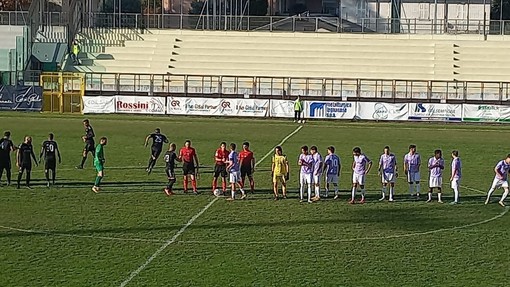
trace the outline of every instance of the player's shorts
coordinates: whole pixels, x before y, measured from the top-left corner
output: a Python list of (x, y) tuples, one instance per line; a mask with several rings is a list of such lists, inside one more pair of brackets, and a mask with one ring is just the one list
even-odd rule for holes
[(382, 172), (381, 175), (381, 179), (382, 183), (395, 183), (395, 179), (396, 179), (395, 173), (390, 173)]
[(162, 148), (152, 147), (151, 149), (151, 153), (152, 157), (156, 158), (157, 159), (160, 155), (162, 151)]
[(241, 182), (241, 178), (240, 173), (239, 171), (231, 171), (230, 174), (230, 183), (236, 183)]
[(338, 184), (339, 182), (339, 178), (337, 174), (327, 174), (326, 177), (326, 183), (334, 183)]
[(169, 168), (165, 168), (165, 172), (167, 176), (168, 179), (171, 180), (175, 180), (175, 173), (174, 169)]
[(45, 170), (52, 170), (56, 169), (56, 159), (54, 158), (46, 158), (45, 161)]
[(430, 177), (429, 180), (429, 187), (432, 188), (441, 188), (442, 186), (442, 177)]
[(94, 165), (97, 172), (102, 172), (104, 169), (104, 164), (100, 162), (96, 162), (95, 160)]
[(353, 173), (352, 182), (354, 184), (364, 185), (365, 183), (365, 174), (359, 174)]
[(24, 171), (25, 170), (29, 172), (32, 170), (32, 164), (30, 163), (22, 163), (19, 168), (20, 171)]
[(314, 184), (320, 184), (320, 182), (321, 176), (319, 175), (313, 175), (313, 180)]
[(90, 152), (95, 153), (95, 144), (92, 140), (92, 142), (86, 142), (86, 144), (84, 148), (85, 153), (86, 152)]
[(454, 178), (451, 182), (451, 188), (454, 189), (459, 187), (460, 185), (460, 178)]
[(420, 181), (420, 173), (418, 172), (408, 172), (407, 177), (407, 179), (409, 183), (418, 182)]
[(499, 187), (507, 188), (509, 187), (508, 182), (505, 178), (505, 180), (500, 179), (496, 177), (495, 177), (493, 181), (492, 188), (494, 189), (501, 188)]
[(276, 175), (277, 174), (273, 175), (273, 183), (276, 183), (281, 182), (283, 184), (287, 183), (286, 182), (286, 176), (282, 174)]
[(303, 185), (312, 184), (312, 179), (313, 181), (312, 174), (306, 174), (300, 173), (300, 183), (303, 187)]
[(11, 163), (10, 159), (0, 159), (0, 170), (7, 169), (5, 170), (10, 170), (11, 168)]
[(227, 173), (226, 166), (225, 164), (216, 164), (214, 168), (214, 177), (217, 178), (221, 176), (223, 178), (227, 177)]
[(247, 166), (241, 166), (241, 177), (247, 177), (245, 176), (251, 177), (253, 173), (253, 171), (251, 165)]
[(195, 173), (195, 167), (193, 162), (184, 162), (183, 165), (183, 175), (194, 175)]

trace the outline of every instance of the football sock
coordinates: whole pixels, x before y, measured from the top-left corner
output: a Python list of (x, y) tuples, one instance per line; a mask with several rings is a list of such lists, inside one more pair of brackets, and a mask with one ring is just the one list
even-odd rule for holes
[(83, 158), (82, 156), (82, 160), (80, 166), (83, 168), (87, 158), (85, 155)]
[(509, 193), (509, 192), (508, 188), (507, 191), (506, 189), (502, 196), (500, 201), (503, 202), (505, 200)]
[(153, 159), (151, 163), (150, 167), (151, 171), (154, 167), (156, 163), (156, 159)]
[(328, 185), (326, 185), (325, 190), (325, 196), (328, 197), (329, 193), (329, 189)]
[(387, 187), (385, 186), (383, 186), (382, 191), (382, 196), (384, 199), (387, 189)]
[(308, 184), (308, 190), (307, 188), (308, 194), (308, 201), (311, 201), (311, 186), (312, 185)]
[(224, 192), (227, 188), (227, 184), (225, 180), (223, 181), (222, 182), (222, 189)]
[(458, 187), (455, 187), (454, 190), (454, 201), (457, 202), (459, 201), (459, 192)]
[(49, 172), (50, 171), (46, 169), (44, 172), (45, 173), (45, 177), (48, 183), (50, 182)]
[(8, 169), (6, 170), (7, 182), (9, 185), (11, 181), (11, 171), (12, 170)]
[(32, 171), (27, 170), (26, 173), (26, 185), (29, 186), (30, 186), (31, 172)]
[(417, 195), (418, 194), (420, 194), (420, 183), (416, 183), (415, 186)]
[(338, 184), (336, 183), (332, 184), (334, 185), (335, 195), (338, 195)]
[(197, 184), (196, 179), (192, 179), (192, 187), (194, 192), (198, 191), (197, 190)]
[(412, 195), (413, 195), (414, 187), (415, 186), (411, 183), (410, 185), (409, 183), (409, 194)]
[(365, 198), (365, 188), (363, 188), (365, 187), (361, 188), (361, 192), (362, 200), (366, 199)]
[[(250, 179), (250, 188), (253, 193), (254, 189), (255, 184), (253, 179)], [(243, 185), (244, 187), (244, 183), (243, 181)]]
[(428, 195), (428, 200), (431, 201), (432, 199), (432, 192), (429, 192)]
[(319, 194), (320, 190), (320, 187), (318, 186), (316, 186), (314, 187), (315, 191), (315, 197), (319, 198), (320, 196), (320, 192)]
[(493, 193), (495, 189), (493, 188), (492, 188), (488, 191), (487, 198), (487, 199), (491, 199), (490, 198)]
[(442, 201), (442, 194), (440, 191), (438, 194), (438, 200), (439, 202)]
[(56, 174), (56, 169), (53, 169), (52, 172), (52, 180), (53, 184), (55, 184)]
[(212, 187), (213, 191), (217, 189), (217, 178), (213, 178)]
[(301, 184), (300, 189), (300, 199), (303, 200), (304, 196), (304, 186), (305, 185)]
[(243, 196), (245, 195), (245, 192), (243, 188), (240, 188), (240, 191)]
[(95, 182), (94, 186), (99, 187), (101, 182), (102, 178), (101, 176), (96, 176)]
[(353, 187), (352, 190), (352, 198), (351, 196), (352, 201), (354, 201), (356, 193), (356, 187)]
[(235, 197), (235, 191), (233, 188), (231, 191), (231, 198), (234, 199)]
[(390, 186), (389, 191), (389, 199), (392, 200), (393, 200), (394, 191), (394, 187), (392, 186)]
[(22, 177), (23, 174), (21, 170), (18, 174), (18, 178), (17, 181), (18, 189), (20, 186), (20, 184)]
[(183, 186), (185, 193), (188, 189), (188, 178), (186, 175), (183, 181)]

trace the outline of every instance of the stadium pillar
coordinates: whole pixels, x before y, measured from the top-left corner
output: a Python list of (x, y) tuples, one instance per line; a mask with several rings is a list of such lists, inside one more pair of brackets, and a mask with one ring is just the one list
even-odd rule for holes
[(402, 0), (391, 0), (391, 33), (400, 33), (400, 20), (401, 10)]

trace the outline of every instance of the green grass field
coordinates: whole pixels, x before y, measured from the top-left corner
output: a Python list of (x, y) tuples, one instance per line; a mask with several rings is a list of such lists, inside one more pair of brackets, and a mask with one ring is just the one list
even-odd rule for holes
[[(75, 170), (83, 147), (80, 137), (83, 133), (80, 117), (1, 113), (2, 130), (12, 130), (14, 143), (19, 144), (25, 134), (33, 136), (37, 153), (48, 132), (54, 132), (62, 152), (63, 162), (59, 167), (56, 188), (46, 189), (42, 167), (33, 169), (34, 190), (1, 186), (0, 191), (0, 286), (508, 286), (510, 260), (507, 252), (510, 247), (510, 215), (493, 200), (492, 205), (484, 206), (484, 194), (492, 182), (494, 165), (509, 152), (506, 140), (510, 135), (510, 127), (454, 124), (310, 122), (283, 143), (283, 148), (291, 163), (290, 199), (274, 202), (270, 193), (270, 157), (263, 157), (299, 126), (291, 122), (272, 120), (121, 116), (90, 116), (97, 137), (108, 136), (109, 142), (105, 149), (106, 165), (103, 193), (95, 194), (90, 190), (95, 176), (90, 158), (84, 170)], [(410, 143), (416, 143), (424, 161), (431, 156), (434, 149), (441, 148), (447, 161), (445, 180), (449, 178), (450, 151), (458, 148), (463, 161), (462, 204), (454, 206), (408, 199), (407, 185), (401, 177), (396, 183), (397, 203), (379, 202), (380, 181), (375, 168), (367, 180), (368, 204), (349, 205), (351, 149), (358, 144), (371, 159), (377, 161), (384, 145), (390, 145), (400, 162)], [(192, 139), (203, 167), (199, 183), (201, 195), (182, 195), (182, 177), (177, 178), (177, 195), (168, 198), (162, 191), (166, 181), (160, 157), (157, 168), (149, 177), (144, 171), (149, 155), (149, 148), (143, 148), (144, 136), (158, 126), (179, 148), (186, 139)], [(255, 175), (257, 192), (245, 201), (228, 202), (209, 194), (214, 150), (221, 141), (240, 143), (249, 140), (259, 164)], [(324, 156), (327, 145), (335, 145), (344, 165), (341, 184), (341, 200), (325, 200), (312, 204), (299, 203), (297, 197), (297, 157), (302, 144), (317, 145)], [(452, 191), (445, 181), (445, 201), (451, 201)], [(426, 189), (427, 173), (422, 169), (422, 190)], [(494, 195), (499, 197), (503, 191), (499, 190)]]

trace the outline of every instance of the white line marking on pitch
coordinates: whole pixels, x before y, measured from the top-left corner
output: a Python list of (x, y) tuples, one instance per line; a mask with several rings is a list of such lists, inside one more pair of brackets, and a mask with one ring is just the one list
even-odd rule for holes
[[(203, 209), (189, 220), (172, 238), (167, 241), (152, 255), (147, 259), (145, 263), (140, 266), (130, 274), (130, 276), (123, 281), (120, 285), (120, 287), (126, 286), (135, 277), (142, 271), (163, 251), (170, 245), (175, 242), (180, 235), (199, 217), (213, 205), (219, 198), (215, 197), (212, 201), (207, 204)], [(281, 145), (300, 130), (301, 130), (303, 126), (299, 126), (291, 133), (283, 139), (278, 145)], [(274, 148), (273, 148), (254, 165), (256, 166), (264, 160), (273, 152)]]

